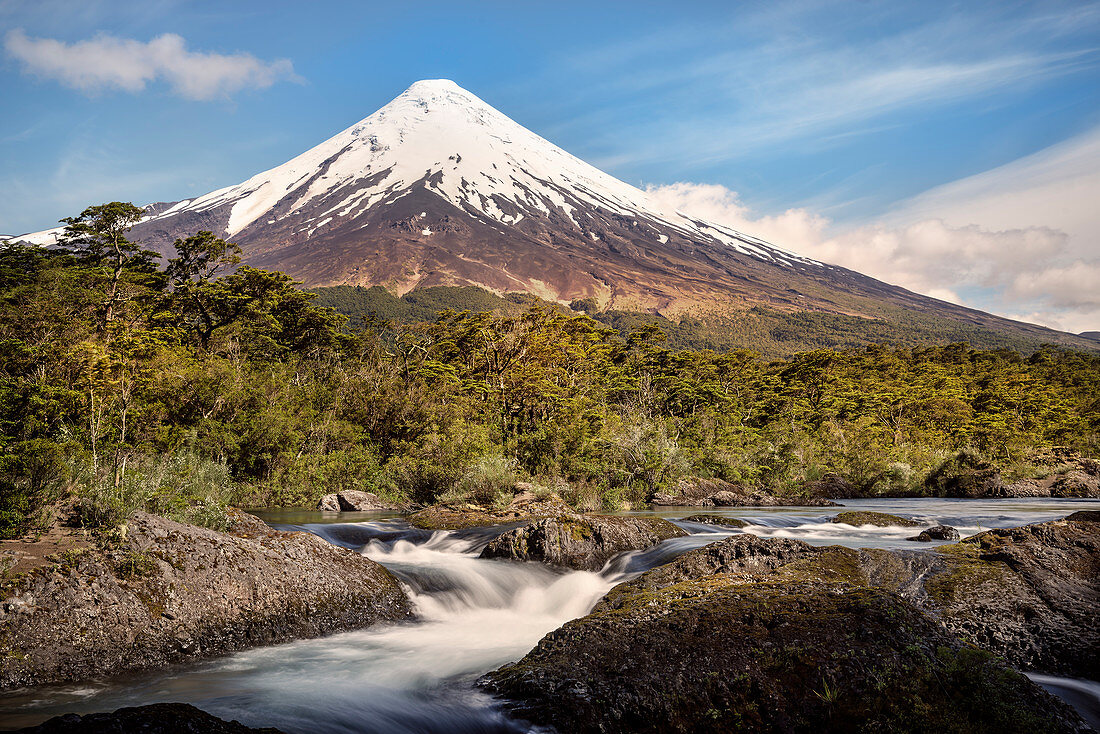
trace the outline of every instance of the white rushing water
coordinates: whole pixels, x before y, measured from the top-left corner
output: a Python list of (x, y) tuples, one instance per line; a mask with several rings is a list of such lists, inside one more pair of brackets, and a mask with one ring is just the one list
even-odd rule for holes
[[(357, 550), (388, 567), (407, 587), (417, 615), (416, 621), (256, 649), (165, 673), (71, 686), (36, 689), (0, 695), (0, 729), (31, 725), (63, 712), (111, 711), (120, 707), (166, 701), (186, 701), (218, 716), (254, 726), (274, 726), (290, 733), (517, 732), (525, 729), (507, 718), (496, 702), (473, 686), (478, 676), (525, 655), (546, 633), (585, 613), (615, 584), (685, 552), (743, 531), (686, 523), (690, 535), (613, 559), (601, 573), (558, 571), (539, 564), (479, 559), (478, 552), (501, 528), (432, 533), (413, 529), (399, 519), (323, 522), (320, 513), (277, 516), (279, 527), (313, 532), (332, 543)], [(845, 509), (870, 509), (913, 517), (924, 525), (951, 524), (967, 534), (995, 527), (1009, 527), (1064, 516), (1079, 509), (1100, 507), (1100, 502), (1064, 500), (883, 500), (844, 501)], [(929, 545), (906, 540), (921, 528), (851, 526), (827, 522), (838, 508), (707, 508), (706, 513), (739, 517), (753, 523), (745, 531), (764, 536), (797, 538), (819, 545), (836, 543), (857, 547), (928, 549)], [(1096, 683), (1035, 676), (1035, 681), (1073, 702), (1083, 712), (1100, 710), (1100, 687)], [(657, 513), (675, 519), (700, 512), (701, 508), (676, 508)]]

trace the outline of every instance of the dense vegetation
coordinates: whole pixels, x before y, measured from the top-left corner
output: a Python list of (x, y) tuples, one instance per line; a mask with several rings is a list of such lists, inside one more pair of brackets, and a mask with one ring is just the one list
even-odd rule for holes
[(323, 493), (354, 488), (426, 502), (526, 476), (557, 488), (578, 505), (613, 507), (645, 501), (651, 493), (689, 475), (717, 477), (788, 493), (833, 472), (865, 491), (919, 491), (930, 474), (964, 451), (1025, 472), (1030, 451), (1059, 444), (1094, 455), (1100, 442), (1100, 356), (1043, 348), (1027, 357), (1011, 350), (976, 351), (963, 344), (914, 348), (875, 346), (853, 351), (813, 351), (770, 362), (747, 350), (670, 349), (652, 323), (626, 336), (582, 313), (518, 303), (499, 311), (415, 311), (423, 323), (399, 325), (374, 315), (353, 325), (282, 274), (240, 266), (236, 248), (206, 232), (176, 242), (177, 255), (164, 266), (123, 236), (141, 210), (118, 203), (91, 208), (69, 221), (69, 250), (2, 247), (0, 258), (0, 532), (10, 536), (44, 521), (48, 509), (70, 499), (87, 525), (116, 525), (136, 506), (216, 526), (226, 503), (310, 505)]

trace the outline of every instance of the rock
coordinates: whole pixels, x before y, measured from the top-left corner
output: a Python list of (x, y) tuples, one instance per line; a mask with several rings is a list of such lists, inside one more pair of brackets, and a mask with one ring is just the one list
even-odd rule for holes
[(903, 527), (917, 527), (922, 524), (913, 520), (886, 513), (867, 511), (847, 511), (838, 514), (829, 521), (833, 523), (841, 523), (857, 527), (867, 525), (882, 527), (898, 526)]
[(958, 530), (953, 527), (944, 525), (938, 525), (925, 530), (916, 536), (908, 538), (908, 540), (923, 542), (958, 540), (960, 537)]
[(547, 635), (529, 655), (484, 677), (480, 684), (508, 699), (514, 715), (567, 732), (642, 732), (817, 731), (1076, 732), (1086, 727), (1070, 709), (992, 656), (962, 643), (892, 592), (864, 586), (792, 579), (746, 583), (736, 575), (716, 574), (652, 590), (632, 583), (620, 585), (616, 601)]
[(0, 604), (0, 688), (74, 681), (133, 670), (162, 668), (176, 663), (289, 640), (368, 626), (376, 622), (407, 619), (412, 613), (400, 584), (384, 568), (357, 553), (330, 545), (313, 534), (277, 532), (252, 515), (234, 511), (236, 526), (232, 533), (222, 533), (138, 512), (128, 524), (125, 537), (72, 554), (52, 566), (37, 569), (8, 587)]
[(857, 497), (861, 494), (857, 488), (847, 480), (834, 474), (827, 474), (821, 480), (806, 482), (803, 488), (806, 495), (816, 497), (832, 499)]
[(969, 451), (963, 451), (946, 461), (928, 476), (925, 482), (926, 489), (933, 495), (957, 498), (980, 498), (1002, 496), (1004, 484), (998, 471), (990, 462)]
[(624, 551), (645, 549), (670, 538), (688, 535), (685, 531), (663, 519), (648, 517), (595, 516), (572, 514), (540, 519), (506, 532), (491, 541), (483, 550), (480, 557), (533, 561), (580, 570), (598, 571), (614, 556)]
[(318, 502), (317, 509), (323, 512), (338, 512), (341, 510), (338, 495), (334, 493), (323, 496)]
[(995, 494), (990, 496), (1015, 498), (1016, 497), (1047, 497), (1051, 495), (1049, 483), (1034, 479), (1022, 479), (1010, 483), (1001, 485), (993, 488)]
[(190, 705), (181, 703), (160, 703), (138, 707), (123, 708), (111, 713), (99, 713), (83, 715), (69, 714), (53, 718), (37, 726), (19, 730), (16, 734), (127, 734), (131, 732), (141, 732), (145, 734), (281, 734), (280, 730), (272, 728), (255, 729), (247, 727), (235, 721), (227, 722)]
[(1100, 605), (1100, 526), (1096, 511), (1085, 511), (1061, 520), (981, 533), (955, 544), (938, 547), (939, 564), (923, 583), (929, 604), (949, 631), (1004, 658), (1020, 669), (1093, 680), (1100, 679), (1100, 626), (1096, 622)]
[(337, 493), (326, 495), (318, 502), (318, 510), (330, 512), (345, 511), (367, 512), (372, 511), (405, 511), (409, 510), (409, 505), (390, 502), (383, 500), (373, 493), (354, 490), (348, 490)]
[(743, 528), (751, 524), (738, 518), (728, 517), (720, 515), (704, 514), (697, 514), (679, 519), (683, 521), (739, 528)]
[(525, 522), (543, 518), (574, 514), (572, 509), (554, 494), (541, 500), (535, 492), (520, 491), (506, 508), (500, 510), (476, 504), (443, 504), (428, 506), (404, 518), (415, 527), (428, 530), (459, 529)]
[(690, 479), (678, 481), (676, 493), (656, 493), (650, 503), (656, 506), (820, 506), (840, 506), (821, 497), (801, 496), (779, 496), (717, 479)]
[(595, 609), (618, 608), (621, 594), (632, 595), (640, 590), (653, 591), (686, 581), (699, 579), (716, 574), (734, 576), (743, 581), (758, 580), (778, 568), (794, 561), (817, 555), (821, 550), (800, 540), (777, 538), (762, 538), (748, 534), (743, 534), (684, 553), (669, 563), (655, 568), (628, 582), (614, 587), (597, 605)]
[(1052, 497), (1067, 498), (1100, 498), (1100, 477), (1081, 470), (1072, 470), (1058, 477), (1052, 483), (1050, 493)]

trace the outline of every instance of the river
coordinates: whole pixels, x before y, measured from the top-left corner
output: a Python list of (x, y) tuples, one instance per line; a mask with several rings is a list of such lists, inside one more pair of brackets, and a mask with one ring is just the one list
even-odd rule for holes
[[(517, 732), (528, 730), (507, 718), (496, 701), (473, 687), (479, 675), (525, 655), (546, 633), (587, 612), (612, 586), (687, 551), (744, 531), (767, 537), (797, 538), (813, 544), (896, 549), (930, 549), (930, 545), (906, 540), (920, 528), (850, 526), (828, 522), (838, 508), (663, 508), (655, 514), (674, 520), (702, 512), (741, 518), (753, 524), (743, 531), (691, 523), (681, 525), (692, 534), (612, 559), (601, 572), (560, 572), (541, 565), (478, 559), (478, 552), (501, 529), (429, 532), (414, 529), (397, 517), (348, 513), (326, 517), (314, 512), (256, 512), (276, 528), (312, 532), (328, 541), (358, 551), (387, 567), (406, 585), (418, 616), (416, 621), (256, 649), (162, 673), (123, 677), (99, 682), (16, 691), (0, 695), (0, 729), (33, 725), (59, 713), (104, 711), (162, 701), (189, 702), (224, 719), (236, 719), (250, 726), (275, 726), (289, 733), (359, 734)], [(1036, 499), (980, 500), (899, 499), (841, 501), (848, 510), (871, 510), (909, 516), (928, 525), (951, 524), (964, 535), (1061, 517), (1081, 509), (1100, 509), (1100, 501)], [(1034, 676), (1036, 682), (1068, 700), (1100, 730), (1100, 683)]]

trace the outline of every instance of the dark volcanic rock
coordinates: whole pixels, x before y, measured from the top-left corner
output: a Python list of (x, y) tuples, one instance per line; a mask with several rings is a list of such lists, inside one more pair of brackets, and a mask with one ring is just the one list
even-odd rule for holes
[[(1077, 716), (990, 653), (999, 654), (1018, 667), (1096, 680), (1099, 643), (1095, 616), (1100, 604), (1099, 512), (1084, 511), (1064, 520), (984, 533), (934, 553), (814, 547), (799, 541), (740, 535), (688, 553), (615, 588), (586, 616), (548, 635), (524, 659), (485, 676), (481, 684), (510, 699), (517, 715), (570, 732), (881, 731), (1023, 732), (1088, 730)], [(986, 647), (980, 652), (958, 638)]]
[(820, 480), (806, 482), (804, 486), (805, 493), (810, 496), (831, 499), (857, 497), (862, 493), (849, 481), (834, 474), (828, 474)]
[(258, 729), (247, 727), (235, 721), (227, 722), (190, 705), (181, 703), (162, 703), (137, 707), (123, 708), (111, 713), (99, 713), (83, 715), (69, 714), (53, 718), (37, 726), (19, 730), (16, 734), (129, 734), (135, 732), (146, 734), (281, 734), (280, 730), (272, 728)]
[(953, 527), (944, 525), (939, 525), (927, 529), (916, 535), (907, 539), (922, 542), (927, 542), (953, 540), (958, 540), (960, 537), (958, 530)]
[(661, 518), (598, 516), (571, 514), (537, 520), (526, 525), (506, 532), (490, 542), (481, 553), (481, 558), (504, 558), (526, 561), (534, 561), (581, 570), (598, 571), (609, 560), (620, 552), (647, 548), (670, 538), (688, 535), (684, 530)]
[(679, 481), (675, 493), (656, 493), (650, 502), (656, 506), (697, 506), (701, 507), (714, 506), (811, 506), (822, 507), (839, 505), (823, 498), (805, 495), (799, 496), (782, 496), (770, 494), (759, 490), (717, 479), (693, 479)]
[(882, 527), (898, 526), (903, 527), (914, 527), (921, 526), (919, 522), (891, 514), (868, 511), (849, 511), (840, 513), (831, 519), (830, 522), (847, 524), (856, 527), (866, 525)]
[(795, 732), (903, 731), (996, 732), (1082, 731), (1084, 726), (1072, 712), (1021, 675), (1005, 667), (991, 655), (964, 645), (899, 597), (884, 590), (846, 584), (805, 582), (745, 583), (733, 576), (713, 575), (652, 591), (627, 588), (613, 608), (600, 609), (547, 635), (529, 655), (486, 676), (482, 684), (511, 700), (515, 715), (568, 732), (719, 732), (742, 731)]
[(1097, 622), (1100, 605), (1100, 524), (1097, 512), (1084, 512), (1056, 521), (1003, 530), (990, 530), (952, 545), (938, 547), (942, 565), (924, 581), (930, 603), (948, 629), (971, 642), (1000, 655), (1019, 668), (1094, 680), (1100, 679), (1100, 626)]
[(0, 607), (0, 688), (78, 680), (130, 670), (160, 668), (176, 662), (228, 653), (240, 649), (367, 626), (380, 621), (406, 619), (410, 614), (408, 601), (398, 582), (382, 567), (357, 553), (330, 545), (313, 534), (276, 532), (254, 516), (237, 512), (235, 531), (224, 534), (140, 512), (130, 521), (126, 536), (102, 547), (82, 550), (52, 567), (42, 568), (6, 587)]

